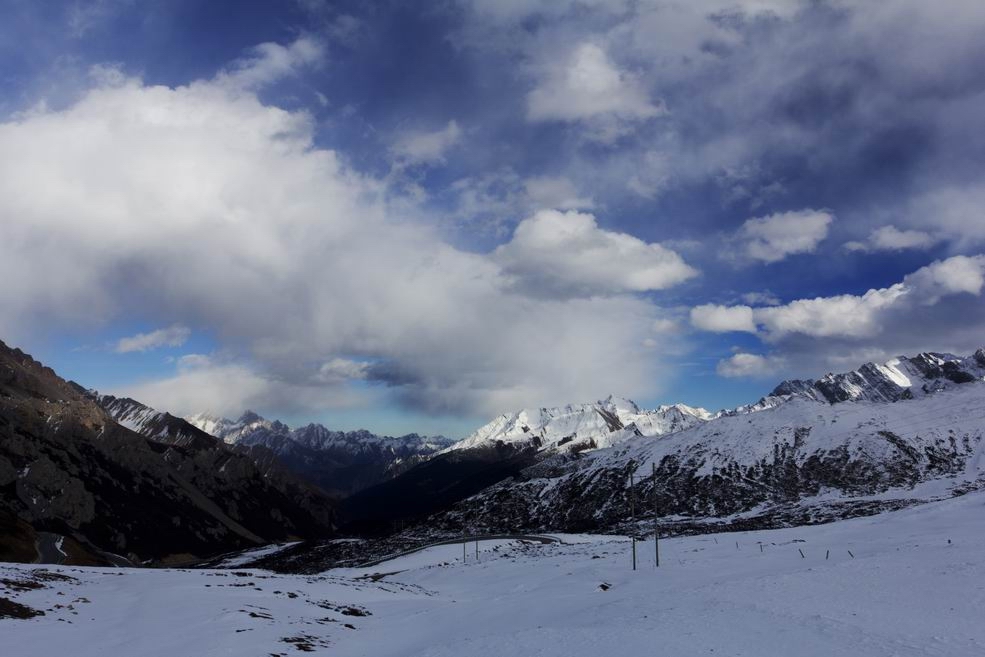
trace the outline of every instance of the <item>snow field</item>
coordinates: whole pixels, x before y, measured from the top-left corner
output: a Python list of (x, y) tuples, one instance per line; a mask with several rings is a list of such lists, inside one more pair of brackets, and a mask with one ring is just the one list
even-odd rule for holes
[[(366, 569), (335, 570), (318, 577), (276, 575), (259, 571), (125, 570), (49, 567), (78, 581), (45, 583), (46, 588), (11, 593), (0, 584), (0, 594), (47, 613), (31, 620), (0, 620), (5, 657), (89, 656), (272, 655), (315, 654), (376, 657), (419, 655), (426, 657), (528, 655), (576, 657), (617, 654), (829, 657), (833, 656), (968, 657), (985, 654), (985, 491), (896, 512), (813, 527), (675, 538), (661, 541), (661, 568), (653, 568), (653, 541), (638, 543), (639, 571), (630, 570), (629, 540), (621, 537), (560, 536), (566, 543), (545, 545), (505, 540), (481, 544), (480, 561), (474, 562), (474, 544), (468, 545), (468, 562), (463, 564), (461, 545), (438, 546)], [(2, 564), (0, 579), (26, 579), (39, 567)]]

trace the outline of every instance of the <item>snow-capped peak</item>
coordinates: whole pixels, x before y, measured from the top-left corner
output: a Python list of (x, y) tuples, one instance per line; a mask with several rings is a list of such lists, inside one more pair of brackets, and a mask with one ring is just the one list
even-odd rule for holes
[(574, 452), (611, 446), (637, 435), (655, 436), (682, 430), (715, 416), (704, 409), (678, 404), (660, 407), (654, 410), (643, 410), (634, 402), (623, 397), (610, 396), (597, 402), (536, 409), (526, 409), (501, 415), (463, 440), (444, 450), (479, 449), (503, 444), (519, 449), (533, 448), (547, 452), (561, 451)]
[(918, 397), (950, 388), (955, 385), (985, 378), (985, 350), (979, 349), (973, 356), (962, 357), (951, 354), (927, 352), (911, 357), (899, 356), (882, 363), (869, 362), (852, 371), (838, 374), (830, 373), (814, 381), (806, 380), (786, 380), (774, 389), (772, 396), (798, 396), (830, 403), (851, 401), (890, 402)]

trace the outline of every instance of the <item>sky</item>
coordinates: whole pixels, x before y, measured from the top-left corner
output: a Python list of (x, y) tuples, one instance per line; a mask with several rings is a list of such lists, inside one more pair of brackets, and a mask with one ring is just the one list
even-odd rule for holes
[(69, 379), (182, 415), (203, 412), (235, 417), (248, 408), (295, 425), (315, 420), (333, 428), (462, 436), (501, 412), (621, 396), (647, 407), (676, 402), (716, 409), (755, 401), (785, 378), (809, 378), (923, 350), (969, 354), (985, 343), (985, 5), (977, 0), (947, 2), (816, 0), (441, 0), (434, 3), (297, 1), (5, 0), (0, 15), (0, 339), (31, 353)]

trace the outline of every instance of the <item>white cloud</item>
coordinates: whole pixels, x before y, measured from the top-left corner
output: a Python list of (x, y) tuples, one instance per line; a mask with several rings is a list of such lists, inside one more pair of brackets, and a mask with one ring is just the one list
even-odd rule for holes
[(755, 318), (772, 339), (794, 333), (815, 337), (831, 337), (835, 336), (856, 337), (871, 336), (876, 334), (883, 328), (880, 321), (881, 311), (892, 306), (909, 291), (904, 285), (897, 284), (887, 288), (870, 290), (862, 295), (843, 295), (796, 300), (782, 306), (755, 309)]
[(985, 255), (972, 256), (954, 256), (942, 261), (936, 261), (904, 277), (903, 281), (885, 288), (871, 289), (861, 295), (848, 294), (810, 299), (801, 299), (779, 306), (750, 308), (746, 306), (703, 306), (692, 309), (692, 324), (699, 329), (711, 331), (750, 330), (746, 320), (751, 319), (752, 330), (759, 326), (768, 341), (777, 341), (792, 335), (799, 335), (814, 338), (870, 338), (878, 335), (885, 329), (890, 312), (897, 322), (906, 323), (905, 313), (919, 306), (935, 306), (945, 297), (964, 294), (979, 296), (985, 286)]
[(909, 249), (927, 249), (940, 241), (927, 232), (915, 230), (901, 230), (891, 225), (887, 225), (872, 231), (865, 242), (854, 241), (846, 243), (845, 248), (852, 251), (897, 251)]
[(527, 118), (532, 121), (577, 121), (607, 115), (615, 116), (627, 120), (638, 120), (652, 118), (665, 112), (662, 107), (651, 102), (646, 91), (638, 79), (632, 74), (618, 69), (601, 46), (593, 43), (582, 43), (573, 49), (568, 59), (560, 65), (552, 64), (527, 99)]
[(753, 309), (748, 306), (725, 306), (710, 304), (693, 307), (690, 312), (691, 325), (700, 330), (712, 332), (730, 332), (734, 331), (756, 333), (756, 327), (753, 317)]
[(359, 380), (366, 379), (370, 368), (368, 363), (342, 358), (333, 358), (320, 367), (316, 376), (317, 380), (324, 382), (332, 382), (341, 383), (352, 380)]
[(567, 210), (590, 209), (595, 205), (590, 197), (580, 196), (578, 190), (570, 180), (564, 177), (555, 177), (543, 176), (527, 179), (524, 183), (525, 191), (533, 206), (538, 209), (550, 209)]
[(942, 261), (936, 261), (904, 278), (904, 285), (914, 290), (914, 295), (924, 305), (934, 305), (944, 296), (965, 293), (977, 296), (981, 293), (985, 280), (985, 256), (980, 255), (975, 257), (955, 256)]
[(751, 259), (769, 263), (781, 261), (790, 255), (814, 252), (819, 243), (826, 238), (833, 217), (829, 212), (806, 209), (800, 211), (780, 213), (747, 220), (737, 232), (736, 237), (745, 256)]
[(220, 73), (215, 79), (214, 83), (246, 90), (254, 90), (293, 74), (302, 68), (320, 63), (324, 56), (324, 46), (318, 41), (309, 37), (302, 37), (286, 46), (272, 42), (264, 43), (254, 47), (249, 55), (238, 60), (228, 69)]
[[(285, 406), (295, 397), (315, 403), (351, 403), (382, 388), (339, 384), (346, 373), (335, 358), (373, 364), (364, 371), (368, 381), (380, 383), (408, 403), (429, 411), (487, 415), (527, 404), (554, 404), (618, 392), (631, 396), (649, 396), (661, 387), (661, 351), (643, 347), (659, 311), (644, 298), (618, 293), (663, 288), (695, 274), (674, 252), (624, 234), (601, 230), (588, 215), (542, 216), (527, 221), (504, 250), (490, 256), (463, 251), (443, 242), (438, 228), (394, 212), (382, 181), (353, 172), (335, 152), (313, 146), (311, 117), (265, 104), (249, 89), (295, 70), (283, 62), (308, 61), (302, 46), (261, 49), (250, 65), (181, 87), (149, 86), (129, 77), (89, 89), (77, 102), (59, 110), (46, 109), (0, 124), (0, 279), (19, 283), (0, 287), (0, 332), (12, 339), (53, 323), (97, 329), (120, 317), (144, 321), (172, 320), (209, 328), (236, 360), (180, 365), (173, 376), (127, 391), (175, 411)], [(528, 295), (516, 280), (538, 276), (565, 294), (551, 296), (549, 286)], [(610, 296), (572, 297), (571, 288), (587, 288)], [(327, 371), (332, 382), (318, 381), (321, 366), (332, 362)], [(520, 254), (544, 256), (544, 262), (524, 262)]]
[(677, 332), (680, 330), (680, 326), (677, 321), (667, 318), (661, 318), (654, 321), (652, 327), (652, 332), (659, 334), (672, 334)]
[(155, 408), (181, 416), (190, 415), (205, 410), (211, 413), (235, 417), (247, 409), (273, 408), (283, 413), (297, 412), (316, 413), (328, 410), (365, 406), (373, 401), (373, 393), (356, 393), (339, 385), (326, 385), (322, 382), (297, 382), (280, 379), (263, 373), (244, 363), (220, 360), (197, 354), (180, 358), (176, 374), (162, 379), (135, 383), (110, 392), (115, 395), (132, 397)]
[(179, 325), (174, 325), (167, 328), (158, 329), (148, 333), (140, 333), (133, 336), (121, 338), (115, 345), (115, 351), (119, 353), (142, 352), (164, 347), (180, 347), (186, 342), (191, 333), (189, 328)]
[(749, 353), (740, 352), (726, 359), (720, 360), (716, 367), (716, 372), (721, 376), (728, 378), (748, 377), (753, 378), (769, 376), (773, 375), (785, 365), (783, 358), (772, 356), (765, 356)]
[(751, 292), (741, 295), (741, 298), (744, 303), (750, 305), (761, 305), (772, 306), (779, 305), (782, 303), (779, 297), (768, 289), (763, 291)]
[(447, 151), (459, 142), (462, 134), (461, 130), (456, 121), (452, 120), (442, 129), (430, 132), (417, 132), (405, 134), (398, 138), (391, 149), (399, 162), (406, 164), (430, 164), (442, 162)]
[(600, 294), (614, 294), (664, 289), (689, 279), (697, 274), (678, 254), (658, 244), (649, 244), (630, 235), (601, 229), (592, 215), (573, 211), (542, 210), (521, 222), (517, 227), (511, 241), (497, 248), (492, 256), (509, 275), (514, 276), (521, 288), (549, 294), (591, 295)]

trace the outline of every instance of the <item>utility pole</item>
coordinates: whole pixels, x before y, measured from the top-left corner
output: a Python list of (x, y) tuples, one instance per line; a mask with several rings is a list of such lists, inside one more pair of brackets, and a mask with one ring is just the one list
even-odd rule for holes
[(632, 541), (632, 567), (635, 572), (637, 568), (636, 541), (635, 532), (636, 527), (635, 518), (635, 505), (634, 478), (632, 473), (630, 473), (630, 505), (632, 528), (631, 527)]
[(655, 551), (655, 567), (659, 567), (660, 563), (659, 546), (658, 510), (657, 489), (657, 475), (655, 462), (652, 463), (653, 489), (653, 503), (654, 521), (653, 519), (654, 529)]
[(463, 533), (463, 543), (462, 541), (463, 549), (463, 564), (466, 563), (467, 555), (466, 551), (467, 543), (465, 535)]
[(478, 562), (479, 558), (479, 542), (478, 538), (476, 538), (475, 547), (475, 552), (476, 562)]

